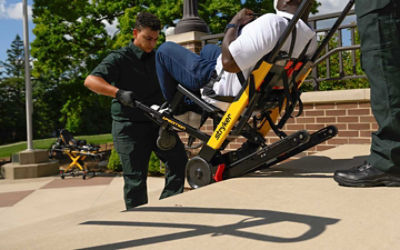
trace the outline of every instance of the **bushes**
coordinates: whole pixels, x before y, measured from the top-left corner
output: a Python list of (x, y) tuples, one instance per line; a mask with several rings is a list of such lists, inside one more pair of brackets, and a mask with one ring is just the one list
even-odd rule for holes
[(116, 149), (112, 149), (108, 162), (107, 168), (110, 170), (115, 171), (122, 171), (122, 167), (118, 153), (114, 150)]
[[(160, 176), (165, 174), (165, 168), (164, 164), (161, 164), (161, 162), (154, 152), (152, 152), (150, 157), (148, 171), (149, 175), (154, 176)], [(122, 167), (118, 153), (113, 149), (109, 158), (108, 164), (107, 167), (109, 170), (116, 171), (122, 171)]]
[(156, 153), (152, 152), (150, 158), (149, 162), (149, 166), (148, 171), (149, 175), (154, 176), (160, 176), (165, 174), (165, 166), (155, 154)]

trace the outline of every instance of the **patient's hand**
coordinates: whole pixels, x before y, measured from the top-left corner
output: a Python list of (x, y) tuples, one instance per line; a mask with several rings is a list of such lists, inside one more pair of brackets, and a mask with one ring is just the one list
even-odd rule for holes
[(244, 8), (238, 12), (233, 18), (231, 22), (236, 24), (239, 26), (243, 26), (245, 25), (254, 19), (254, 13), (252, 10), (245, 8)]

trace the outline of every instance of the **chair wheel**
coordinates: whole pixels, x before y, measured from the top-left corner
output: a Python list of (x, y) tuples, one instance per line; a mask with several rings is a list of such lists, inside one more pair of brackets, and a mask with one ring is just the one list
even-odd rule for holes
[(212, 176), (211, 165), (206, 161), (200, 157), (198, 156), (197, 156), (189, 160), (186, 166), (187, 180), (190, 186), (195, 189), (210, 184), (212, 181)]

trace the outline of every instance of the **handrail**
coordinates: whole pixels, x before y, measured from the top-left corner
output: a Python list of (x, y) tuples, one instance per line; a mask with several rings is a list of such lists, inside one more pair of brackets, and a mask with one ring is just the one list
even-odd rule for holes
[[(318, 15), (314, 16), (310, 16), (308, 19), (309, 22), (325, 20), (329, 19), (338, 18), (343, 12), (342, 10), (341, 12), (337, 12), (326, 14)], [(348, 16), (356, 14), (354, 10), (350, 10), (348, 13)]]
[(355, 50), (360, 49), (360, 45), (354, 45), (350, 46), (338, 47), (336, 48), (331, 50), (327, 53), (322, 56), (315, 61), (313, 65), (314, 66), (318, 65), (318, 64), (332, 55), (340, 51)]

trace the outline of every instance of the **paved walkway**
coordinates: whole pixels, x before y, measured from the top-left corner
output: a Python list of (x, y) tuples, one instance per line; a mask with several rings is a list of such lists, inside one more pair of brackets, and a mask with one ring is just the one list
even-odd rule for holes
[(79, 177), (62, 180), (58, 177), (53, 177), (14, 181), (0, 180), (0, 249), (121, 249), (126, 248), (151, 249), (331, 249), (400, 249), (400, 190), (396, 188), (347, 188), (338, 186), (331, 177), (334, 170), (347, 168), (363, 162), (369, 150), (368, 145), (346, 145), (293, 161), (243, 177), (220, 182), (167, 199), (158, 200), (163, 184), (163, 178), (149, 178), (149, 205), (125, 212), (122, 197), (122, 177), (99, 177), (83, 180)]

